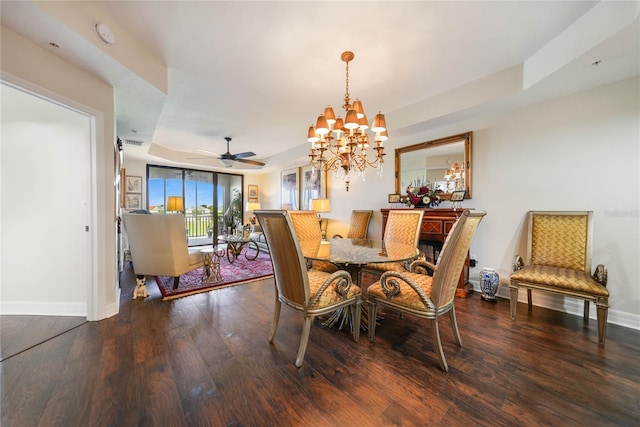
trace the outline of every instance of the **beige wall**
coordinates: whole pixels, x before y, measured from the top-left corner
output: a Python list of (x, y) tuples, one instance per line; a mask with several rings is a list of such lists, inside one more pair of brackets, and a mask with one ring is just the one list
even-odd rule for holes
[[(91, 300), (88, 315), (89, 320), (96, 320), (108, 317), (118, 312), (118, 291), (116, 271), (114, 205), (114, 145), (115, 137), (113, 89), (106, 83), (64, 61), (6, 28), (1, 28), (1, 66), (3, 79), (88, 113), (96, 117), (96, 144), (94, 177), (95, 181), (93, 222), (96, 227), (94, 231), (94, 252), (95, 256), (93, 268), (96, 291)], [(24, 159), (27, 167), (28, 159)]]
[[(388, 144), (384, 175), (380, 179), (372, 169), (367, 174), (365, 182), (355, 180), (347, 194), (341, 181), (330, 179), (329, 190), (333, 211), (323, 216), (330, 218), (328, 234), (345, 234), (352, 209), (374, 209), (369, 236), (381, 237), (380, 207), (389, 207), (386, 196), (394, 191), (393, 170), (393, 148), (473, 130), (473, 199), (464, 202), (463, 206), (487, 211), (487, 216), (480, 226), (470, 251), (478, 256), (478, 266), (471, 269), (471, 279), (476, 281), (481, 267), (497, 268), (501, 278), (501, 295), (508, 296), (506, 287), (514, 254), (524, 252), (523, 238), (525, 213), (529, 210), (594, 210), (593, 264), (605, 263), (609, 271), (610, 308), (609, 321), (640, 329), (640, 287), (638, 283), (638, 261), (640, 257), (639, 196), (640, 130), (640, 79), (634, 78), (544, 102), (507, 113), (477, 118), (392, 141)], [(534, 294), (534, 303), (570, 312), (581, 313), (581, 305), (577, 301)], [(261, 175), (261, 192), (274, 196), (263, 205), (279, 208), (279, 173)], [(508, 315), (508, 304), (504, 303), (504, 314)]]

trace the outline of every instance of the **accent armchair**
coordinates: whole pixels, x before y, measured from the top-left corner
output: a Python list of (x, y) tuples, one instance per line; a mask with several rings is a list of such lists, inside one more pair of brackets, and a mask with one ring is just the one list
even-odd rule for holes
[(278, 326), (282, 304), (304, 315), (301, 339), (295, 364), (298, 368), (302, 365), (308, 342), (313, 319), (318, 316), (328, 314), (343, 307), (350, 307), (353, 326), (353, 341), (359, 342), (361, 303), (361, 292), (359, 287), (352, 283), (350, 274), (343, 270), (332, 273), (311, 270), (307, 271), (304, 257), (292, 223), (291, 217), (287, 211), (259, 211), (254, 212), (262, 228), (270, 249), (276, 288), (274, 318), (269, 338), (270, 344), (274, 341)]
[(150, 215), (124, 214), (123, 217), (125, 229), (128, 239), (135, 274), (139, 276), (165, 276), (174, 277), (174, 289), (178, 288), (180, 275), (198, 268), (202, 266), (204, 262), (199, 248), (188, 248), (186, 237), (184, 214), (169, 214), (165, 215), (155, 214)]
[(528, 305), (532, 309), (532, 290), (542, 291), (558, 295), (576, 298), (584, 300), (583, 322), (589, 322), (589, 303), (594, 302), (597, 308), (598, 338), (599, 345), (604, 347), (605, 341), (608, 309), (607, 268), (601, 264), (596, 267), (594, 274), (590, 276), (592, 243), (592, 211), (529, 211), (528, 216), (528, 239), (526, 263), (519, 254), (515, 256), (512, 275), (510, 277), (510, 306), (512, 319), (515, 323), (519, 288), (527, 289)]
[[(456, 343), (462, 347), (455, 314), (455, 295), (459, 278), (474, 234), (485, 213), (465, 210), (453, 226), (444, 243), (439, 257), (435, 265), (425, 260), (412, 261), (410, 272), (390, 271), (383, 273), (379, 281), (371, 285), (367, 291), (370, 308), (369, 319), (376, 319), (378, 304), (400, 312), (430, 320), (434, 345), (442, 369), (448, 372), (448, 366), (444, 355), (439, 332), (439, 317), (448, 312)], [(369, 326), (369, 338), (372, 343), (375, 338), (376, 322), (371, 322)], [(428, 275), (429, 270), (433, 271), (433, 276)], [(392, 320), (388, 317), (385, 322)]]

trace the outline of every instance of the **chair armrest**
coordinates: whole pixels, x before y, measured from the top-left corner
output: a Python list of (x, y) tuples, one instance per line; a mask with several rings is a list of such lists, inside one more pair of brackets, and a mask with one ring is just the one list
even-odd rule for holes
[[(436, 265), (426, 260), (422, 259), (419, 259), (412, 262), (409, 269), (411, 272), (416, 273), (429, 275), (431, 276), (437, 269)], [(428, 271), (431, 270), (431, 273)]]
[(400, 285), (399, 280), (410, 286), (420, 299), (425, 306), (435, 311), (437, 308), (433, 302), (417, 283), (409, 276), (398, 271), (387, 271), (380, 276), (380, 285), (385, 296), (390, 299), (397, 295), (400, 291)]
[(602, 285), (606, 287), (608, 279), (608, 273), (606, 268), (603, 264), (599, 264), (596, 268), (592, 277), (595, 280)]
[(514, 272), (520, 270), (523, 266), (524, 268), (524, 262), (521, 256), (517, 255), (515, 255), (514, 261), (512, 265), (512, 271)]

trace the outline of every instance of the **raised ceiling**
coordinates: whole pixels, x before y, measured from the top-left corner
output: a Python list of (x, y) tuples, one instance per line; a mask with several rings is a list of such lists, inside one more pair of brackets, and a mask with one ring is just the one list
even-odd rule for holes
[[(3, 25), (108, 82), (115, 88), (118, 135), (123, 139), (142, 142), (141, 146), (125, 145), (125, 156), (153, 163), (166, 162), (210, 168), (222, 168), (216, 160), (190, 160), (202, 156), (199, 148), (222, 154), (226, 149), (224, 137), (233, 137), (231, 152), (254, 151), (256, 160), (266, 161), (265, 171), (282, 167), (282, 162), (299, 161), (290, 154), (306, 155), (306, 130), (328, 103), (339, 110), (344, 94), (344, 64), (340, 60), (341, 51), (354, 50), (355, 58), (350, 64), (350, 93), (362, 100), (370, 118), (380, 109), (386, 114), (391, 138), (485, 111), (519, 105), (637, 75), (639, 70), (638, 2), (535, 1), (527, 2), (415, 2), (155, 1), (49, 2), (1, 1)], [(95, 23), (104, 23), (113, 30), (116, 40), (112, 46), (101, 41), (94, 30)], [(236, 164), (233, 168), (245, 170), (246, 165)]]

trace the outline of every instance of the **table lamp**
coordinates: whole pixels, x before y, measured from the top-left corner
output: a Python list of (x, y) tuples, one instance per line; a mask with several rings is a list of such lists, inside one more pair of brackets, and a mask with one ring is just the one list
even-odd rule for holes
[[(247, 202), (245, 207), (245, 211), (253, 213), (254, 210), (260, 210), (262, 205), (258, 202)], [(250, 218), (251, 225), (256, 223), (256, 217), (252, 215)]]
[(311, 209), (315, 211), (318, 215), (318, 219), (320, 223), (321, 231), (323, 240), (326, 240), (326, 237), (328, 220), (321, 217), (321, 213), (331, 212), (330, 200), (326, 198), (320, 198), (318, 199), (311, 199)]
[(184, 211), (183, 198), (180, 196), (168, 196), (166, 213), (167, 212), (178, 212), (182, 213)]

